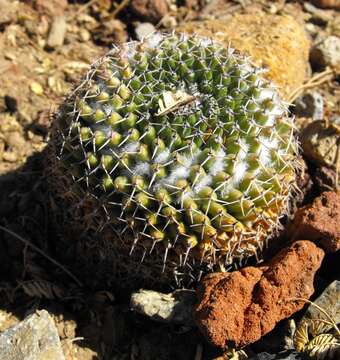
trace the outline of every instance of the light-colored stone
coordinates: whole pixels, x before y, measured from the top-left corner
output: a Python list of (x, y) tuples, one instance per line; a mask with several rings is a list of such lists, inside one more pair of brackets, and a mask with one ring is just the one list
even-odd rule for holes
[(339, 70), (340, 68), (340, 38), (336, 36), (329, 36), (324, 39), (313, 47), (310, 55), (311, 61), (314, 66), (319, 67), (331, 66)]
[(319, 92), (315, 91), (307, 92), (298, 98), (296, 99), (294, 113), (299, 116), (306, 117), (310, 117), (314, 120), (323, 120), (324, 114), (324, 101), (322, 96)]
[(132, 295), (130, 304), (133, 310), (134, 310), (157, 321), (172, 323), (177, 323), (189, 325), (193, 324), (192, 313), (194, 305), (197, 299), (194, 291), (188, 290), (178, 290), (168, 294), (159, 293), (159, 292), (142, 289)]
[(54, 48), (63, 45), (66, 32), (66, 28), (67, 26), (66, 21), (64, 16), (58, 16), (53, 19), (48, 37), (47, 42), (47, 46), (51, 48)]
[(324, 121), (313, 121), (302, 131), (301, 136), (301, 143), (304, 154), (307, 159), (319, 165), (325, 165), (330, 167), (336, 169), (337, 165), (338, 144), (339, 134), (340, 134), (339, 127), (332, 123), (330, 123), (328, 127)]
[(181, 25), (176, 30), (180, 32), (196, 33), (196, 34), (213, 38), (236, 49), (241, 52), (251, 56), (256, 65), (269, 69), (265, 76), (279, 87), (279, 90), (284, 97), (288, 98), (292, 91), (301, 86), (308, 77), (309, 69), (309, 41), (304, 29), (303, 25), (298, 22), (291, 16), (275, 15), (260, 12), (252, 14), (236, 14), (225, 20), (213, 20), (189, 22)]
[[(336, 325), (340, 322), (340, 281), (336, 280), (331, 283), (313, 303), (314, 304), (310, 304), (306, 312), (300, 322), (300, 324), (307, 322), (309, 326), (309, 333), (314, 337), (320, 334), (328, 332), (332, 327), (329, 317), (333, 320)], [(330, 316), (328, 317), (325, 313), (321, 310), (323, 310)]]
[(65, 360), (56, 328), (52, 319), (46, 310), (38, 311), (21, 322), (0, 334), (0, 359), (7, 360)]

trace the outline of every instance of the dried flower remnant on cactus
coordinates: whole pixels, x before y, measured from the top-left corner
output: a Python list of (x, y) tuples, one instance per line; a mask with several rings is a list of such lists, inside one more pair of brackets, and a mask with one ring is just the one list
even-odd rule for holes
[(67, 184), (64, 193), (76, 195), (81, 199), (92, 198), (93, 222), (113, 225), (124, 241), (119, 243), (129, 248), (129, 254), (141, 248), (143, 256), (161, 259), (162, 268), (180, 268), (187, 264), (204, 264), (208, 270), (219, 264), (224, 266), (252, 255), (260, 248), (268, 236), (278, 225), (279, 218), (285, 213), (288, 199), (295, 181), (296, 155), (296, 141), (294, 137), (292, 119), (288, 117), (286, 107), (271, 84), (261, 77), (261, 70), (253, 68), (249, 60), (211, 40), (194, 36), (156, 33), (141, 42), (131, 42), (113, 50), (93, 65), (85, 80), (68, 99), (57, 116), (53, 138), (55, 154)]

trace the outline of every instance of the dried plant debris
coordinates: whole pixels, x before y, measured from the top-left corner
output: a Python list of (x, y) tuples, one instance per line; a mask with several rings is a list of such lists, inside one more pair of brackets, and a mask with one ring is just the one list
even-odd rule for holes
[[(324, 318), (315, 318), (303, 321), (298, 324), (294, 337), (294, 345), (297, 351), (305, 352), (307, 354), (313, 359), (319, 360), (330, 359), (338, 359), (340, 355), (340, 331), (337, 325), (325, 310), (309, 300), (304, 300), (310, 304), (310, 306), (315, 306), (324, 316)], [(319, 333), (320, 329), (322, 329), (325, 324), (331, 325), (332, 329), (326, 333)]]

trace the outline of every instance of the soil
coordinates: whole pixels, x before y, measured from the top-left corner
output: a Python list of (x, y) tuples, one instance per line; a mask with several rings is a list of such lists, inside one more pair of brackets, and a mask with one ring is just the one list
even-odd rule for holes
[[(111, 48), (113, 43), (122, 42), (135, 37), (134, 29), (140, 21), (155, 22), (153, 1), (148, 2), (153, 11), (149, 16), (145, 8), (141, 17), (137, 10), (131, 12), (127, 1), (117, 2), (113, 0), (70, 1), (46, 0), (0, 0), (0, 220), (0, 332), (11, 326), (36, 309), (45, 308), (54, 316), (67, 360), (114, 359), (214, 359), (220, 354), (208, 345), (196, 329), (175, 325), (158, 324), (131, 312), (126, 298), (109, 287), (97, 285), (96, 290), (82, 285), (85, 276), (70, 274), (72, 259), (65, 261), (56, 251), (59, 239), (54, 225), (57, 217), (56, 205), (48, 194), (43, 165), (45, 158), (44, 150), (49, 138), (49, 130), (54, 113), (66, 94), (87, 70), (92, 62)], [(339, 19), (334, 9), (323, 10), (324, 18), (313, 16), (305, 9), (303, 1), (257, 1), (246, 0), (242, 1), (225, 1), (223, 13), (262, 11), (299, 14), (312, 38), (324, 34), (339, 36)], [(194, 20), (203, 17), (219, 17), (222, 1), (169, 1), (167, 9), (155, 26), (165, 30), (189, 20)], [(340, 103), (339, 74), (335, 74), (313, 88), (324, 96), (326, 120), (340, 113)], [(66, 34), (54, 33), (53, 48), (49, 39), (55, 21), (66, 22)], [(309, 190), (305, 203), (311, 203), (320, 191), (316, 181)], [(296, 123), (301, 127), (306, 126), (312, 119), (298, 118)], [(315, 172), (316, 166), (307, 162), (312, 176)]]

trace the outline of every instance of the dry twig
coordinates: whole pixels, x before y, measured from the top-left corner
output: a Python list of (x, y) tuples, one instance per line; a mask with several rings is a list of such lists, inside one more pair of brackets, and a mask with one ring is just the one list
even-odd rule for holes
[(123, 0), (115, 9), (112, 13), (113, 18), (114, 17), (128, 5), (130, 0)]
[(19, 235), (12, 231), (0, 225), (0, 229), (6, 232), (15, 238), (19, 240), (25, 244), (26, 245), (30, 247), (43, 256), (55, 265), (62, 269), (65, 273), (71, 277), (79, 286), (83, 286), (83, 285), (80, 280), (78, 280), (76, 276), (71, 273), (68, 269), (57, 261), (52, 258), (43, 251), (29, 241), (23, 238)]
[(334, 73), (332, 69), (328, 68), (326, 70), (322, 72), (317, 74), (304, 84), (295, 89), (292, 93), (288, 99), (288, 102), (292, 103), (298, 97), (302, 94), (304, 90), (312, 88), (320, 85), (327, 81), (331, 80), (334, 75)]

